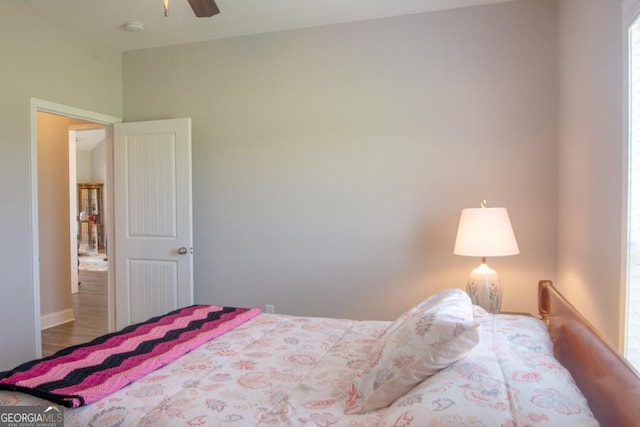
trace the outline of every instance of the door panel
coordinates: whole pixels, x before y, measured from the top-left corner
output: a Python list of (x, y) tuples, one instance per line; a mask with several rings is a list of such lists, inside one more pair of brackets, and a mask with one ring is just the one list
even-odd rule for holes
[[(193, 303), (192, 264), (191, 155), (190, 119), (168, 120), (119, 124), (114, 126), (114, 164), (115, 228), (116, 251), (115, 262), (116, 296), (116, 323), (119, 328)], [(188, 250), (179, 251), (180, 247)]]
[(178, 263), (132, 259), (128, 260), (131, 315), (130, 322), (135, 323), (144, 321), (151, 317), (176, 309), (178, 305)]

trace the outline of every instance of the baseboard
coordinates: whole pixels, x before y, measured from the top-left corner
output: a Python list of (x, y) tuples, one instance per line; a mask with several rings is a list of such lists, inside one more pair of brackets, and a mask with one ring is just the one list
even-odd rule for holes
[(72, 309), (68, 309), (45, 315), (41, 315), (41, 330), (43, 330), (73, 321), (75, 320)]

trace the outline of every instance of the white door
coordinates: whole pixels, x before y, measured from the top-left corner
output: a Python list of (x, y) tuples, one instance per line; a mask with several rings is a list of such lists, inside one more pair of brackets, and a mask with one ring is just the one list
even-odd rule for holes
[(116, 201), (114, 208), (115, 256), (116, 325), (118, 329), (193, 303), (191, 177), (191, 119), (173, 119), (156, 121), (114, 124), (114, 197)]

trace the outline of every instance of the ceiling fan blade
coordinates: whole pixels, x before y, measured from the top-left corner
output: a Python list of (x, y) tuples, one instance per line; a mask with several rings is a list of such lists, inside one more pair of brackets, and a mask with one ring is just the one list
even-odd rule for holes
[(210, 17), (220, 13), (220, 12), (214, 0), (188, 0), (189, 3), (194, 12), (197, 17)]

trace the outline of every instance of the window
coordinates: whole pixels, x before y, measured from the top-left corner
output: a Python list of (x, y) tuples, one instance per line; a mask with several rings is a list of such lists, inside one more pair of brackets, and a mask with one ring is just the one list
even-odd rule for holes
[(628, 111), (628, 138), (629, 142), (628, 153), (628, 184), (627, 257), (627, 285), (625, 339), (625, 356), (636, 369), (640, 370), (640, 18), (636, 18), (629, 27), (628, 36), (628, 64), (629, 70), (628, 93), (629, 98)]

